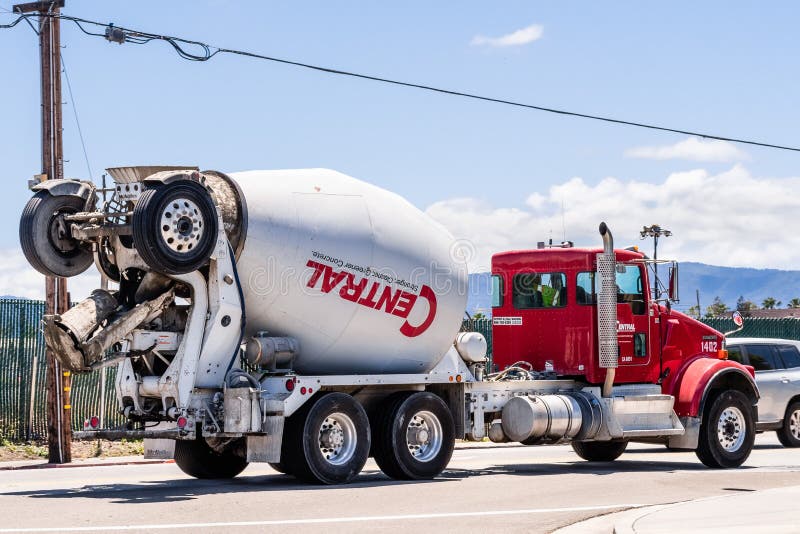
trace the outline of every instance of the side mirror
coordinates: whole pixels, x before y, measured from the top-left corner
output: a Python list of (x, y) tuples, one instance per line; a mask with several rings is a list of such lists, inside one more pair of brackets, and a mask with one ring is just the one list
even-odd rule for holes
[(669, 271), (669, 299), (674, 302), (679, 302), (679, 286), (678, 265), (677, 263), (673, 263)]

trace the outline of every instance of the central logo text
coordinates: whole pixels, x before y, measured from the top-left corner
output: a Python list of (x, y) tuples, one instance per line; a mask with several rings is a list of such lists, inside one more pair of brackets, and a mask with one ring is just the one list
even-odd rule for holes
[[(367, 278), (357, 278), (354, 274), (344, 271), (337, 271), (332, 267), (309, 259), (307, 266), (315, 269), (306, 286), (310, 288), (318, 288), (324, 293), (334, 292), (338, 287), (338, 294), (340, 298), (363, 306), (406, 319), (400, 328), (400, 332), (407, 337), (415, 337), (426, 331), (432, 323), (435, 317), (437, 306), (436, 295), (428, 285), (421, 285), (419, 296), (400, 289), (395, 290), (377, 281), (371, 281)], [(428, 313), (425, 319), (418, 325), (412, 325), (407, 318), (416, 303), (420, 298), (428, 302)]]

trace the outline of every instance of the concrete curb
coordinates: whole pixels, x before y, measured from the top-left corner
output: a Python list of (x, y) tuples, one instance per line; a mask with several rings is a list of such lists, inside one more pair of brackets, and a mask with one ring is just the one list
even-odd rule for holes
[(631, 527), (637, 519), (661, 509), (673, 505), (671, 504), (664, 504), (662, 505), (656, 505), (644, 506), (605, 514), (597, 516), (563, 527), (552, 532), (551, 534), (620, 534), (633, 532)]
[(140, 458), (121, 457), (120, 460), (111, 459), (107, 461), (80, 461), (63, 464), (41, 463), (21, 463), (17, 461), (2, 462), (5, 464), (15, 464), (13, 465), (4, 465), (0, 464), (0, 471), (61, 468), (95, 467), (116, 466), (140, 464), (144, 465), (151, 464), (174, 463), (174, 460), (148, 460)]

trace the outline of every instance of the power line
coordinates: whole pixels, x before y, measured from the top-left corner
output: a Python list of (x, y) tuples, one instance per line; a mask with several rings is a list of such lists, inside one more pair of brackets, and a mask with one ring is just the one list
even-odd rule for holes
[[(121, 43), (145, 44), (155, 40), (167, 42), (183, 60), (206, 62), (219, 54), (237, 55), (327, 73), (454, 96), (573, 117), (653, 130), (775, 149), (800, 152), (800, 148), (782, 145), (656, 125), (652, 124), (541, 106), (454, 90), (327, 67), (245, 51), (218, 47), (199, 41), (159, 34), (155, 34), (62, 14), (23, 14), (13, 23), (6, 25), (0, 25), (0, 29), (13, 27), (24, 18), (36, 16), (56, 17), (73, 22), (84, 34), (105, 38), (111, 42)], [(86, 26), (104, 27), (103, 34), (88, 30)], [(195, 46), (196, 52), (186, 49)]]
[(61, 54), (61, 62), (70, 98), (71, 105), (75, 118), (77, 129), (83, 152), (90, 180), (93, 180), (93, 175), (88, 156), (87, 150), (79, 120), (75, 99), (72, 89), (66, 65), (64, 61), (63, 54)]

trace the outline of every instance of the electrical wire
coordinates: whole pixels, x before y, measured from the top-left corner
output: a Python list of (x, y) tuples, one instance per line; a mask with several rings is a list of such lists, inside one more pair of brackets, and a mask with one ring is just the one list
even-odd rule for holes
[(77, 129), (82, 147), (83, 153), (89, 176), (89, 179), (93, 181), (93, 175), (83, 134), (81, 128), (73, 91), (71, 85), (70, 80), (64, 60), (63, 54), (61, 54), (61, 63), (69, 94), (71, 105), (75, 119)]
[[(21, 20), (31, 17), (54, 17), (73, 22), (86, 35), (102, 37), (112, 42), (122, 43), (145, 44), (155, 40), (163, 41), (169, 44), (182, 59), (201, 62), (209, 60), (220, 54), (235, 55), (303, 68), (325, 73), (405, 87), (481, 101), (500, 104), (578, 118), (659, 131), (695, 136), (703, 138), (774, 149), (800, 152), (800, 148), (783, 145), (695, 131), (681, 128), (674, 128), (647, 123), (542, 106), (427, 85), (332, 68), (245, 51), (218, 47), (203, 42), (177, 37), (150, 33), (67, 15), (51, 13), (21, 14), (18, 19), (8, 25), (0, 25), (0, 29), (15, 27)], [(103, 27), (105, 32), (99, 33), (88, 30), (88, 26)], [(186, 47), (196, 47), (196, 52), (189, 51)]]

